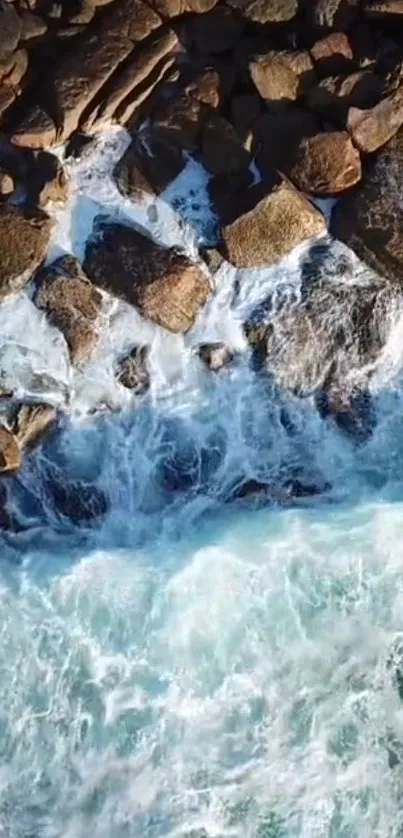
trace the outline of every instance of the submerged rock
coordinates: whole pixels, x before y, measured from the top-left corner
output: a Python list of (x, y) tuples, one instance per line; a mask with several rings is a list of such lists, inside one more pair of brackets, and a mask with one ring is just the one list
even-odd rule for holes
[(144, 316), (173, 332), (185, 332), (192, 326), (199, 308), (206, 302), (210, 289), (208, 280), (199, 267), (176, 249), (162, 247), (141, 232), (130, 227), (101, 221), (98, 226), (101, 236), (87, 244), (85, 260), (85, 268), (88, 275), (94, 283), (138, 308)]
[(127, 355), (118, 362), (116, 370), (116, 378), (117, 382), (126, 388), (133, 390), (136, 395), (142, 395), (150, 388), (150, 376), (147, 367), (147, 359), (149, 350), (147, 346), (135, 346)]
[(85, 524), (105, 516), (109, 509), (109, 502), (107, 497), (102, 490), (94, 485), (78, 481), (70, 481), (60, 478), (56, 475), (52, 475), (52, 477), (48, 479), (47, 484), (49, 495), (58, 513), (63, 516), (70, 519), (75, 525)]
[(0, 205), (0, 301), (10, 294), (19, 292), (28, 282), (32, 274), (44, 259), (49, 244), (52, 222), (48, 215), (38, 209), (19, 207), (5, 203)]

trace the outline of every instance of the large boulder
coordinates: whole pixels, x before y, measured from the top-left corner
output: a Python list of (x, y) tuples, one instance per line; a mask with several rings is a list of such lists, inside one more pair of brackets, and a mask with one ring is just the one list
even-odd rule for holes
[(342, 199), (333, 212), (331, 224), (331, 233), (344, 242), (381, 275), (389, 278), (391, 282), (399, 284), (403, 279), (403, 209), (401, 199), (401, 185), (403, 181), (403, 127), (388, 144), (369, 162), (363, 180), (354, 192)]
[(35, 296), (35, 302), (37, 306), (45, 310), (51, 323), (63, 333), (68, 346), (71, 363), (76, 365), (88, 360), (96, 344), (98, 336), (98, 322), (102, 300), (102, 296), (84, 274), (79, 262), (73, 256), (66, 256), (60, 258), (40, 272), (37, 278), (37, 290)]
[(96, 223), (100, 235), (87, 244), (85, 260), (85, 269), (88, 275), (95, 284), (138, 308), (144, 316), (173, 332), (185, 332), (191, 327), (200, 308), (206, 302), (210, 289), (208, 279), (197, 266), (175, 248), (162, 247), (137, 230), (129, 227), (100, 220)]
[(372, 108), (366, 110), (354, 107), (349, 109), (347, 119), (347, 128), (355, 145), (364, 153), (372, 153), (387, 143), (397, 132), (403, 124), (403, 87), (399, 87), (394, 93), (382, 100)]
[(224, 255), (234, 266), (247, 268), (273, 264), (280, 260), (299, 244), (310, 238), (325, 235), (326, 225), (323, 215), (305, 199), (303, 195), (283, 177), (278, 176), (269, 188), (253, 187), (244, 193), (244, 206), (238, 208), (239, 214), (221, 229), (224, 246)]
[(282, 24), (287, 23), (293, 19), (296, 15), (298, 10), (298, 0), (227, 0), (227, 4), (239, 13), (246, 21), (261, 24)]
[(169, 144), (154, 133), (146, 134), (139, 133), (132, 141), (125, 153), (115, 168), (114, 175), (119, 191), (127, 198), (139, 199), (145, 194), (158, 195), (178, 176), (185, 166), (185, 161), (181, 151), (175, 146)]
[(360, 155), (358, 150), (354, 147), (347, 132), (323, 132), (311, 137), (303, 139), (297, 150), (296, 160), (289, 174), (291, 180), (302, 191), (322, 196), (336, 195), (353, 186), (360, 181), (362, 172)]
[(309, 54), (306, 50), (285, 51), (271, 51), (263, 55), (259, 55), (250, 62), (250, 72), (252, 80), (262, 98), (273, 104), (285, 104), (294, 101), (304, 94), (314, 80), (313, 63)]
[(44, 259), (48, 247), (52, 225), (50, 217), (40, 210), (32, 208), (24, 208), (4, 203), (0, 205), (0, 301), (9, 294), (19, 292), (28, 282), (32, 274)]

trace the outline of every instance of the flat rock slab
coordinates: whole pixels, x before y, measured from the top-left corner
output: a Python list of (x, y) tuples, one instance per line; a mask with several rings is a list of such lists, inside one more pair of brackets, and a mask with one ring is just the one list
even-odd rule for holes
[(297, 149), (296, 160), (289, 174), (291, 180), (302, 191), (322, 196), (329, 196), (336, 195), (353, 186), (360, 181), (362, 173), (360, 153), (354, 146), (347, 132), (325, 132), (319, 133), (312, 137), (304, 138)]
[(210, 291), (208, 279), (201, 270), (184, 255), (173, 248), (162, 247), (135, 229), (118, 224), (109, 224), (101, 220), (96, 226), (100, 233), (100, 238), (89, 242), (87, 246), (84, 266), (87, 274), (96, 285), (125, 300), (136, 307), (145, 317), (158, 323), (172, 332), (185, 332), (191, 327), (200, 308), (206, 301)]
[(37, 209), (31, 209), (5, 204), (0, 204), (0, 301), (10, 294), (18, 292), (26, 285), (33, 273), (44, 259), (48, 246), (51, 232), (52, 222), (48, 215)]
[[(223, 227), (222, 234), (224, 245), (224, 254), (231, 263), (238, 267), (250, 268), (273, 264), (279, 261), (305, 240), (326, 234), (326, 224), (323, 215), (316, 209), (284, 178), (280, 177), (268, 193), (261, 198), (262, 191), (260, 187), (256, 191), (256, 196), (260, 199), (249, 209), (238, 216), (235, 220)], [(246, 194), (251, 202), (255, 190), (251, 189)]]

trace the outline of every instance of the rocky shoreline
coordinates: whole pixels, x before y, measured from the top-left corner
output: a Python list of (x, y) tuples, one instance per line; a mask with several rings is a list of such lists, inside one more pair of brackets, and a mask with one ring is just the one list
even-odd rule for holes
[[(327, 222), (314, 199), (339, 198), (330, 223), (330, 235), (349, 246), (375, 273), (362, 287), (341, 289), (323, 281), (323, 266), (318, 274), (317, 249), (308, 262), (305, 298), (281, 313), (275, 330), (265, 307), (243, 325), (251, 348), (279, 385), (300, 396), (314, 393), (320, 415), (335, 417), (340, 428), (362, 441), (372, 432), (366, 376), (358, 385), (347, 384), (350, 370), (367, 370), (387, 339), (387, 319), (402, 300), (403, 254), (403, 214), (400, 191), (403, 180), (403, 3), (396, 0), (112, 0), (0, 0), (0, 302), (28, 287), (34, 303), (65, 338), (72, 368), (87, 363), (96, 347), (104, 291), (134, 307), (143, 317), (178, 335), (187, 333), (213, 292), (213, 276), (226, 261), (239, 270), (274, 265), (300, 244), (329, 235)], [(161, 194), (194, 158), (208, 173), (208, 195), (218, 223), (214, 247), (201, 246), (195, 260), (177, 249), (156, 243), (147, 232), (101, 216), (95, 220), (82, 265), (71, 253), (45, 264), (52, 230), (50, 205), (68, 200), (70, 184), (62, 161), (85, 156), (110, 122), (124, 126), (132, 140), (112, 173), (122, 197), (134, 201)], [(0, 472), (5, 475), (17, 472), (23, 455), (57, 419), (57, 410), (49, 404), (22, 402), (5, 390), (0, 431)], [(142, 396), (148, 389), (147, 347), (135, 343), (116, 366), (118, 384)], [(234, 351), (221, 343), (201, 344), (199, 357), (214, 373), (233, 360)], [(264, 493), (282, 499), (281, 492), (248, 480), (237, 496)], [(72, 491), (56, 490), (63, 515), (80, 520), (71, 505)], [(341, 306), (349, 325), (345, 333), (327, 323), (326, 310), (335, 316)], [(303, 354), (313, 329), (316, 337), (315, 364)], [(94, 514), (104, 514), (107, 502), (98, 499)], [(91, 503), (83, 500), (81, 520), (86, 518)], [(2, 527), (10, 522), (3, 499)]]

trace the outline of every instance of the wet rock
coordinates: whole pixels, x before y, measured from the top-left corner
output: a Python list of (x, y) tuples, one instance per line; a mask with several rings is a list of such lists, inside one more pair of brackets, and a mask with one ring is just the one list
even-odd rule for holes
[(74, 257), (66, 256), (59, 259), (41, 271), (37, 279), (38, 290), (35, 295), (35, 304), (45, 310), (51, 323), (63, 333), (69, 349), (71, 364), (77, 365), (88, 360), (96, 344), (98, 337), (97, 323), (102, 303), (102, 296), (88, 279), (82, 269), (80, 264)]
[(364, 110), (355, 107), (349, 108), (347, 120), (347, 128), (354, 143), (363, 153), (372, 153), (387, 143), (397, 132), (403, 124), (403, 88), (399, 88), (396, 92), (382, 100), (372, 108)]
[(41, 151), (36, 154), (32, 164), (28, 168), (27, 177), (25, 183), (29, 198), (32, 202), (43, 207), (50, 201), (59, 202), (63, 202), (67, 200), (69, 187), (68, 180), (64, 168), (56, 156), (48, 152)]
[(165, 190), (168, 184), (178, 176), (185, 166), (185, 162), (181, 150), (167, 143), (156, 134), (152, 133), (146, 135), (140, 133), (132, 142), (114, 170), (114, 176), (119, 190), (124, 196), (138, 200), (143, 194), (158, 195)]
[(26, 147), (35, 149), (53, 145), (56, 140), (56, 127), (55, 123), (47, 113), (38, 105), (32, 105), (27, 111), (14, 129), (11, 138), (13, 143), (18, 146)]
[(49, 243), (52, 223), (48, 215), (37, 209), (19, 207), (4, 203), (0, 207), (0, 300), (4, 299), (8, 294), (19, 292), (25, 286), (33, 273), (45, 257)]
[(304, 50), (296, 51), (272, 51), (259, 56), (250, 62), (250, 72), (252, 80), (261, 97), (273, 105), (287, 104), (294, 101), (305, 92), (314, 81), (313, 62), (308, 52)]
[(205, 120), (203, 127), (201, 150), (201, 160), (206, 169), (213, 174), (221, 174), (238, 171), (248, 167), (251, 161), (251, 157), (242, 144), (240, 137), (230, 123), (223, 117), (213, 111)]
[(198, 267), (176, 249), (162, 247), (137, 230), (118, 224), (110, 224), (102, 221), (97, 223), (100, 237), (87, 243), (85, 262), (85, 270), (94, 283), (138, 308), (145, 317), (158, 323), (172, 332), (186, 332), (192, 325), (200, 307), (206, 302), (210, 289), (208, 280)]
[(219, 269), (224, 261), (221, 253), (215, 248), (204, 247), (200, 249), (200, 255), (203, 260), (206, 264), (211, 274), (215, 274)]
[(213, 372), (217, 372), (232, 361), (234, 354), (225, 344), (218, 342), (214, 343), (207, 343), (201, 344), (198, 348), (198, 353), (200, 358), (207, 367)]
[(199, 146), (203, 121), (206, 114), (206, 110), (202, 103), (193, 97), (183, 94), (163, 109), (158, 111), (154, 115), (154, 126), (160, 136), (168, 142), (188, 151), (196, 151)]
[(43, 435), (54, 423), (56, 419), (57, 413), (56, 409), (52, 406), (47, 404), (22, 404), (18, 409), (13, 425), (13, 432), (21, 448), (24, 449), (33, 447)]
[(331, 233), (347, 244), (362, 260), (368, 264), (382, 276), (387, 277), (393, 283), (400, 284), (403, 279), (403, 212), (400, 194), (403, 175), (403, 129), (401, 129), (368, 164), (364, 177), (354, 193), (342, 199), (335, 209), (331, 222)]
[(247, 21), (262, 24), (281, 24), (289, 22), (296, 16), (298, 9), (298, 0), (227, 0), (228, 5), (243, 17)]
[(368, 71), (360, 71), (345, 77), (340, 76), (322, 79), (318, 85), (310, 90), (307, 99), (307, 106), (324, 118), (328, 119), (336, 125), (345, 128), (348, 112), (350, 107), (367, 108), (373, 107), (382, 98), (383, 84), (380, 78)]
[(346, 34), (341, 32), (333, 32), (324, 38), (316, 42), (310, 49), (310, 54), (314, 62), (316, 72), (321, 76), (334, 76), (351, 73), (354, 66), (353, 57), (353, 52), (348, 38)]
[(333, 381), (334, 367), (331, 367), (329, 374), (323, 386), (315, 396), (316, 406), (322, 418), (332, 418), (340, 430), (358, 442), (365, 442), (370, 438), (376, 423), (371, 396), (368, 389), (354, 388), (350, 391), (342, 388), (336, 374)]
[(226, 258), (237, 267), (256, 267), (273, 264), (280, 260), (299, 244), (312, 237), (324, 235), (327, 227), (324, 218), (284, 177), (278, 176), (269, 191), (262, 192), (260, 187), (250, 189), (245, 195), (245, 206), (234, 220), (223, 227), (222, 234)]
[(263, 113), (254, 124), (254, 130), (257, 141), (260, 145), (256, 158), (256, 164), (263, 175), (269, 174), (276, 168), (288, 175), (295, 160), (297, 149), (303, 139), (316, 135), (321, 129), (319, 119), (309, 111), (303, 108), (297, 107), (274, 113)]
[(296, 161), (292, 167), (289, 175), (294, 184), (302, 191), (324, 196), (335, 195), (353, 186), (360, 181), (362, 172), (360, 155), (358, 151), (353, 145), (347, 132), (325, 132), (302, 140), (296, 152)]
[(13, 179), (11, 175), (7, 172), (1, 169), (0, 170), (0, 196), (7, 197), (13, 193), (15, 187)]
[(326, 33), (332, 30), (339, 32), (346, 32), (359, 17), (359, 10), (360, 0), (310, 0), (306, 5), (306, 12), (309, 29), (312, 34)]
[(116, 379), (119, 384), (128, 389), (133, 390), (136, 395), (142, 395), (150, 388), (150, 377), (147, 366), (147, 359), (149, 351), (148, 346), (135, 346), (127, 355), (118, 362), (116, 370)]
[(0, 425), (0, 472), (2, 473), (13, 472), (18, 470), (21, 464), (21, 451), (17, 440), (13, 433), (3, 425)]
[(0, 61), (6, 60), (17, 48), (21, 35), (21, 20), (14, 6), (3, 0), (0, 4)]
[(189, 44), (195, 48), (198, 52), (211, 55), (221, 53), (234, 48), (235, 45), (241, 36), (243, 29), (243, 22), (233, 14), (230, 9), (224, 6), (218, 6), (206, 14), (196, 17), (190, 22), (186, 28), (186, 38)]
[(109, 502), (107, 497), (103, 491), (94, 485), (79, 481), (71, 482), (62, 478), (55, 474), (48, 478), (48, 492), (58, 513), (78, 525), (89, 523), (97, 519), (105, 517), (109, 510)]
[(82, 159), (84, 155), (92, 149), (94, 142), (94, 137), (87, 134), (85, 132), (77, 131), (70, 138), (70, 139), (66, 145), (65, 152), (65, 159), (73, 158), (74, 159)]

